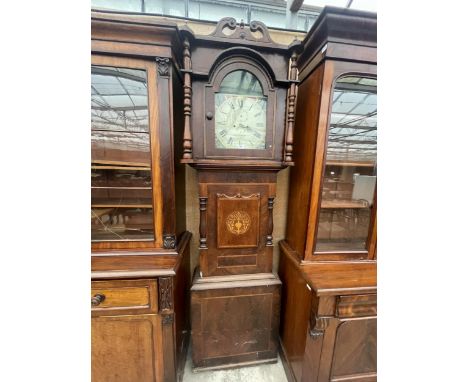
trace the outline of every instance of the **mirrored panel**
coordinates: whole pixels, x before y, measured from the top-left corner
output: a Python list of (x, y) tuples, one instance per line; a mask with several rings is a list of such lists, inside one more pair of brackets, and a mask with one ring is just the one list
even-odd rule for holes
[(376, 186), (377, 168), (377, 79), (357, 76), (346, 76), (337, 80), (333, 95), (333, 99), (326, 155), (326, 161), (322, 187), (321, 203), (317, 236), (316, 251), (348, 251), (365, 250), (368, 236)]
[(92, 66), (91, 75), (91, 231), (92, 241), (105, 241), (154, 240), (152, 191), (151, 162), (147, 82), (146, 71), (133, 69), (103, 66)]

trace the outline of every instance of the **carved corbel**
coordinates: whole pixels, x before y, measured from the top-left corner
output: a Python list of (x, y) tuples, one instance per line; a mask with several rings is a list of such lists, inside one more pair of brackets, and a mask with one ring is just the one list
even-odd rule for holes
[(159, 309), (161, 313), (173, 310), (173, 298), (172, 277), (161, 277), (158, 279), (159, 293)]
[(166, 249), (175, 249), (176, 247), (176, 236), (172, 234), (164, 234), (163, 237), (163, 248)]
[(329, 325), (330, 321), (332, 317), (325, 317), (323, 316), (319, 317), (315, 316), (310, 324), (310, 328), (309, 334), (312, 338), (314, 340), (318, 339), (323, 336), (326, 329)]
[(168, 314), (162, 315), (162, 321), (163, 325), (168, 325), (173, 324), (174, 320), (174, 316), (171, 312), (171, 314)]
[(169, 76), (170, 61), (169, 58), (161, 57), (156, 57), (155, 60), (156, 60), (158, 73), (161, 76), (165, 77)]

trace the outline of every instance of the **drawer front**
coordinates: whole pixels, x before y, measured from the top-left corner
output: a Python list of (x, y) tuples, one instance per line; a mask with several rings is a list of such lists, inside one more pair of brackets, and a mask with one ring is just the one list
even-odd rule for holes
[(158, 304), (157, 299), (157, 287), (156, 280), (114, 280), (110, 281), (92, 281), (91, 286), (91, 307), (93, 316), (112, 315), (133, 314), (156, 313)]
[(341, 318), (354, 317), (373, 316), (377, 315), (377, 294), (367, 294), (365, 295), (359, 295), (339, 296), (337, 302), (337, 316)]

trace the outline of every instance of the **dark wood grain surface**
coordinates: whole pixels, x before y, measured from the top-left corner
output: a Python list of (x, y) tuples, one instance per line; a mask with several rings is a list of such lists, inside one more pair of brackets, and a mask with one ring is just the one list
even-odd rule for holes
[(130, 253), (127, 251), (113, 252), (95, 252), (91, 258), (91, 275), (93, 279), (125, 278), (146, 277), (151, 277), (167, 275), (175, 275), (178, 267), (184, 258), (177, 253), (184, 253), (189, 245), (191, 237), (191, 233), (185, 232), (180, 239), (176, 250), (170, 251), (158, 250), (160, 251), (153, 251), (141, 250)]
[(309, 286), (319, 295), (335, 294), (339, 293), (344, 294), (352, 294), (364, 292), (376, 292), (377, 282), (377, 264), (373, 262), (360, 263), (349, 262), (336, 264), (330, 263), (310, 263), (301, 265), (301, 269), (305, 279)]
[(197, 273), (192, 287), (191, 296), (192, 343), (192, 357), (194, 368), (200, 370), (235, 367), (268, 362), (276, 362), (278, 338), (280, 294), (281, 284), (277, 276), (270, 274), (265, 274), (230, 276), (215, 276), (201, 279)]

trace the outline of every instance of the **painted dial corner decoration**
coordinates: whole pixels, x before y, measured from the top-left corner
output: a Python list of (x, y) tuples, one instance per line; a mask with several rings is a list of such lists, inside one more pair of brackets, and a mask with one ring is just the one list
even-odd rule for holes
[(247, 149), (264, 150), (266, 147), (266, 123), (267, 97), (265, 97), (260, 83), (256, 77), (248, 71), (242, 70), (238, 70), (228, 74), (223, 80), (219, 90), (215, 95), (215, 140), (216, 148), (221, 149)]

